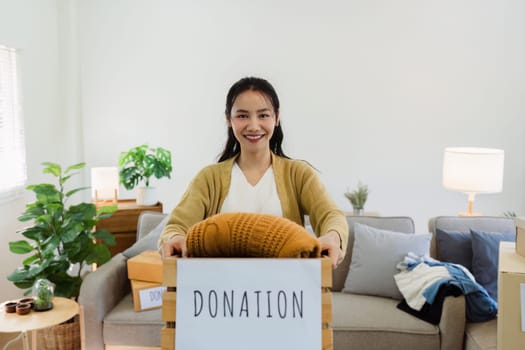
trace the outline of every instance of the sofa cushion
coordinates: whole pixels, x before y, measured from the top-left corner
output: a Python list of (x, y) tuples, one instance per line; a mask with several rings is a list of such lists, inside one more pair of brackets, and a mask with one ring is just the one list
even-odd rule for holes
[(346, 254), (343, 260), (336, 269), (333, 270), (333, 280), (332, 291), (342, 291), (349, 270), (352, 257), (352, 252), (354, 241), (354, 227), (355, 223), (365, 224), (380, 229), (386, 229), (398, 232), (410, 233), (414, 233), (414, 221), (409, 217), (384, 217), (362, 216), (347, 216), (348, 227), (349, 229), (348, 240)]
[(429, 255), (431, 234), (410, 234), (378, 229), (362, 224), (356, 223), (354, 227), (355, 234), (350, 270), (346, 279), (343, 292), (381, 296), (399, 299), (403, 299), (397, 287), (393, 276), (398, 272), (396, 265), (404, 258), (407, 253), (412, 252), (418, 255)]
[(157, 250), (157, 243), (161, 233), (169, 218), (169, 216), (165, 216), (159, 224), (153, 229), (144, 237), (136, 242), (130, 247), (125, 250), (122, 254), (129, 259), (137, 255), (146, 250)]
[(425, 334), (439, 334), (439, 328), (435, 325), (420, 320), (397, 308), (399, 301), (389, 298), (367, 295), (363, 295), (344, 293), (332, 293), (332, 300), (333, 310), (332, 329), (337, 330), (388, 330), (396, 332), (416, 333)]
[(492, 298), (497, 301), (497, 297), (498, 293), (497, 288), (498, 277), (499, 243), (502, 241), (515, 241), (515, 232), (486, 232), (475, 230), (471, 230), (472, 240), (473, 261), (472, 266), (472, 271), (476, 281), (484, 287)]
[(436, 231), (436, 235), (438, 260), (462, 265), (472, 272), (472, 249), (471, 236), (470, 232), (451, 231), (437, 228)]
[(161, 309), (155, 309), (139, 312), (135, 312), (133, 307), (132, 296), (129, 294), (124, 297), (104, 319), (103, 323), (104, 345), (137, 346), (160, 346), (160, 335), (162, 327), (166, 324), (161, 320)]
[(341, 293), (332, 293), (332, 300), (333, 309), (332, 324), (334, 339), (334, 349), (440, 349), (440, 332), (438, 327), (418, 319), (396, 308), (398, 301), (388, 298), (364, 295)]
[[(471, 229), (492, 232), (506, 232), (515, 231), (516, 224), (513, 218), (500, 216), (496, 217), (484, 216), (440, 216), (429, 219), (429, 232), (436, 233), (437, 228), (451, 231), (470, 232)], [(435, 258), (440, 259), (437, 254), (436, 241), (434, 238), (431, 244), (431, 256)]]

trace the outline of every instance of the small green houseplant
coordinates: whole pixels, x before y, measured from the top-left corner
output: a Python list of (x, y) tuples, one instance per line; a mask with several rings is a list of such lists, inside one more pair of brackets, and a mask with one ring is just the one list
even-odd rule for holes
[[(92, 203), (81, 203), (67, 206), (67, 202), (74, 194), (87, 188), (77, 188), (66, 191), (65, 184), (70, 178), (78, 173), (73, 171), (85, 168), (85, 163), (74, 164), (63, 171), (60, 165), (53, 163), (45, 162), (43, 172), (55, 176), (58, 183), (54, 184), (42, 183), (26, 187), (35, 193), (36, 201), (26, 205), (26, 209), (17, 219), (22, 222), (31, 222), (31, 225), (19, 231), (26, 239), (9, 242), (9, 250), (16, 254), (30, 254), (23, 262), (23, 266), (19, 267), (6, 278), (22, 289), (27, 289), (26, 295), (31, 292), (31, 288), (37, 280), (46, 279), (55, 284), (55, 295), (74, 299), (78, 297), (82, 280), (81, 272), (86, 264), (94, 264), (101, 265), (110, 259), (111, 255), (106, 244), (115, 245), (114, 236), (106, 230), (93, 230), (99, 219), (109, 217), (116, 210), (116, 206), (107, 206), (98, 208)], [(68, 273), (74, 264), (78, 264), (78, 271), (73, 275)]]
[(350, 192), (349, 190), (344, 193), (345, 197), (349, 200), (353, 208), (354, 214), (359, 215), (363, 213), (364, 207), (368, 197), (369, 191), (368, 186), (359, 182), (356, 190)]
[(34, 308), (37, 310), (47, 310), (53, 307), (52, 301), (54, 294), (54, 284), (46, 279), (40, 279), (35, 282), (33, 288), (32, 293), (35, 297), (34, 302)]
[(165, 177), (170, 178), (172, 170), (172, 160), (170, 151), (160, 147), (153, 148), (145, 144), (133, 148), (120, 154), (119, 161), (119, 174), (120, 182), (126, 189), (131, 190), (143, 182), (144, 186), (138, 186), (137, 197), (137, 203), (140, 205), (154, 205), (158, 202), (154, 188), (150, 186), (150, 178), (153, 176), (158, 179)]

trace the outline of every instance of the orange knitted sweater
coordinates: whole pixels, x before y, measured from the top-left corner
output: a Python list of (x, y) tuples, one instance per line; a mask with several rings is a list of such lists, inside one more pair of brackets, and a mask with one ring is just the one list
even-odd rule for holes
[(272, 215), (248, 213), (223, 213), (215, 215), (192, 226), (187, 233), (186, 243), (189, 257), (260, 257), (269, 258), (273, 257), (286, 258), (304, 258), (320, 256), (320, 243), (300, 225), (288, 219)]

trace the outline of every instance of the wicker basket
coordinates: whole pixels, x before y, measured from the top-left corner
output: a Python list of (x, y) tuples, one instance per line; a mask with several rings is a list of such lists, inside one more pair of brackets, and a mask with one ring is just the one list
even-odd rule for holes
[(48, 350), (79, 350), (81, 342), (80, 335), (80, 322), (79, 315), (76, 315), (75, 317), (61, 324), (38, 331), (38, 338), (37, 342), (39, 345), (39, 349)]

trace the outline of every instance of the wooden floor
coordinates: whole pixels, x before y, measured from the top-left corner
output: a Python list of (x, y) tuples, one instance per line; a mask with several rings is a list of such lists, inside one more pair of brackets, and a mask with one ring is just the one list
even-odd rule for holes
[[(19, 339), (13, 341), (12, 340), (16, 338), (16, 337), (20, 335), (20, 333), (0, 333), (0, 349), (4, 349), (5, 346), (11, 341), (12, 341), (9, 345), (6, 349), (7, 350), (23, 350), (23, 345), (21, 336)], [(29, 339), (31, 338), (30, 336)]]
[[(21, 333), (0, 333), (0, 349), (4, 349), (5, 346), (9, 343), (9, 346), (4, 350), (23, 350), (23, 345), (21, 337), (19, 339), (13, 340)], [(105, 350), (160, 350), (160, 347), (141, 347), (119, 346), (106, 346)], [(30, 342), (32, 337), (29, 337)], [(8, 342), (12, 341), (11, 343)]]

